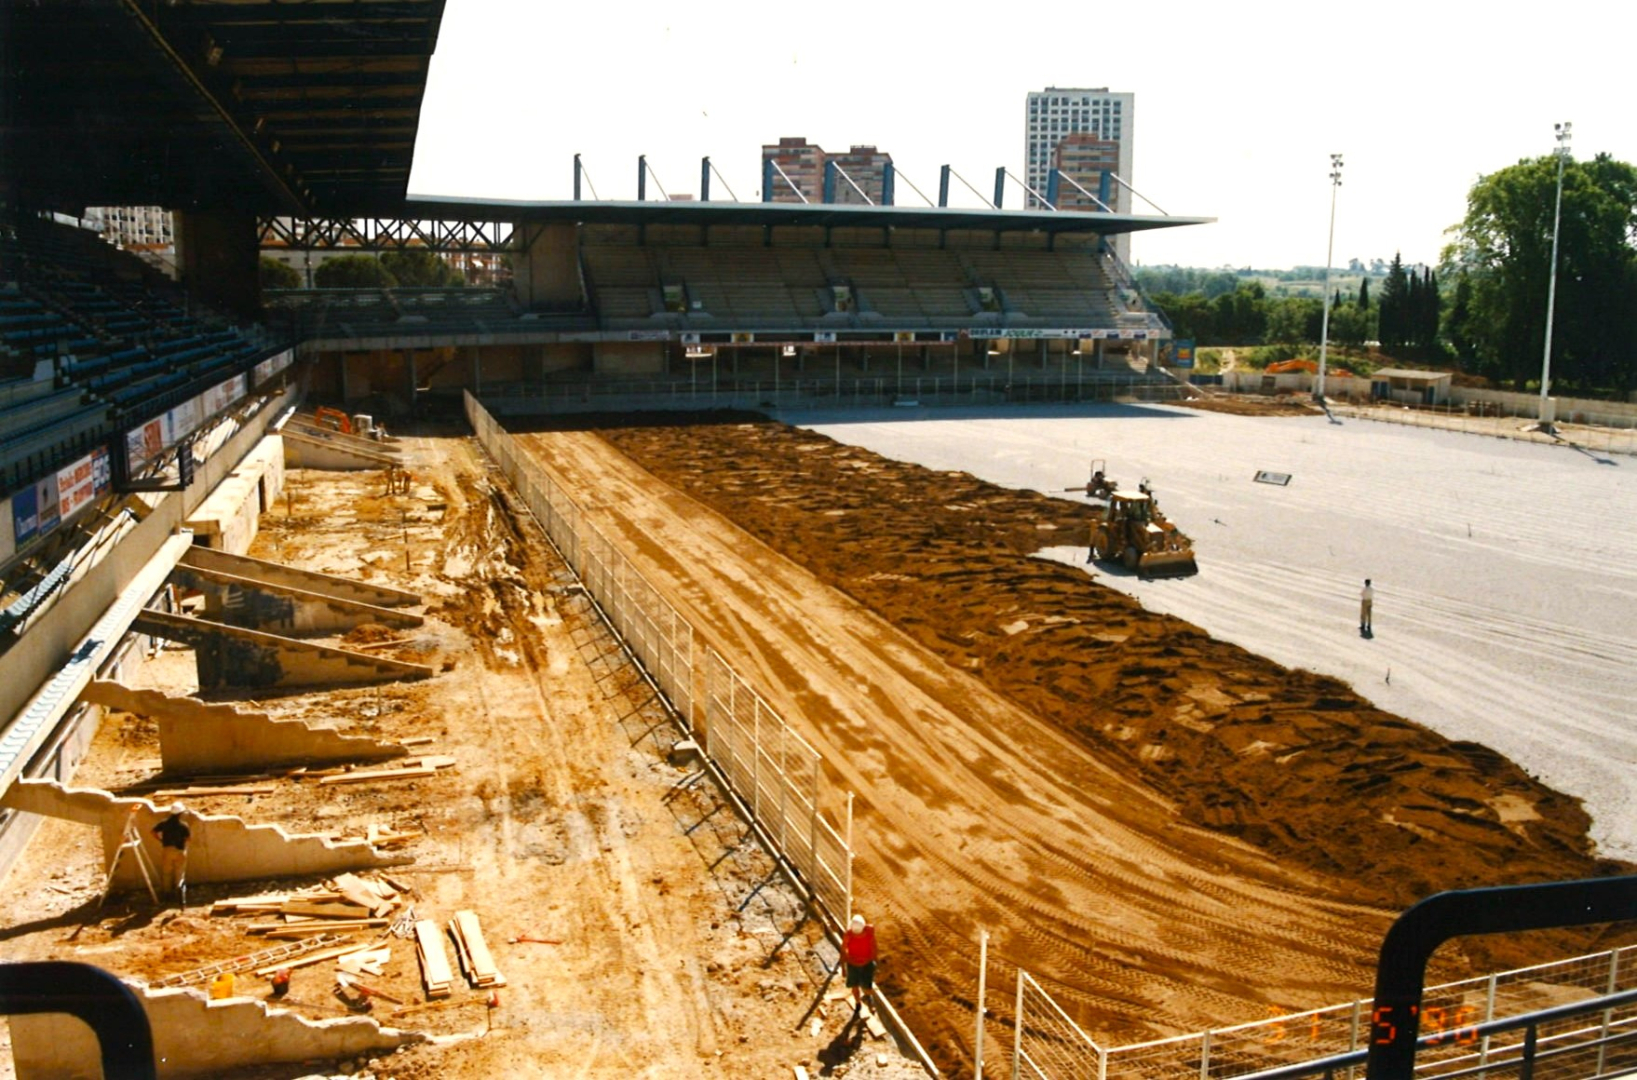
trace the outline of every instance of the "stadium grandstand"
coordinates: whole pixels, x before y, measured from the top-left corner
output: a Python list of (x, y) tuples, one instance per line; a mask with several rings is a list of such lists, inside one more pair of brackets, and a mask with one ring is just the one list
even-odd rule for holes
[[(0, 6), (0, 670), (0, 802), (30, 783), (66, 785), (86, 758), (102, 712), (83, 696), (94, 681), (115, 678), (161, 635), (249, 634), (244, 628), (180, 629), (173, 582), (222, 575), (196, 547), (243, 557), (260, 514), (277, 506), (285, 459), (280, 433), (305, 404), (394, 422), (483, 413), (489, 445), (504, 445), (490, 417), (526, 413), (824, 406), (839, 403), (1004, 406), (1129, 398), (1159, 401), (1186, 391), (1164, 363), (1172, 331), (1114, 252), (1114, 237), (1207, 222), (1206, 218), (1002, 208), (1000, 194), (977, 208), (938, 206), (697, 200), (502, 201), (409, 196), (407, 187), (422, 99), (446, 0), (173, 0), (68, 0)], [(312, 265), (335, 255), (417, 251), (485, 267), (483, 281), (461, 286), (262, 289), (263, 255)], [(175, 278), (106, 242), (83, 220), (87, 207), (160, 206), (175, 214)], [(1041, 989), (1039, 1043), (1054, 1053), (1083, 1039), (1090, 1055), (1033, 1076), (1108, 1075), (1110, 1060)], [(1143, 1053), (1123, 1076), (1210, 1075), (1211, 1034)], [(0, 811), (0, 875), (22, 859), (42, 816), (8, 801)], [(1311, 1071), (1362, 1066), (1368, 1002), (1326, 1019), (1355, 1057)], [(396, 480), (403, 472), (386, 452), (361, 449), (358, 457)], [(14, 1007), (33, 990), (7, 983), (0, 999)], [(116, 829), (105, 883), (112, 886), (122, 847)], [(234, 577), (228, 596), (255, 590), (254, 580)], [(1248, 1050), (1225, 1073), (1250, 1073)], [(350, 652), (346, 664), (392, 664)]]

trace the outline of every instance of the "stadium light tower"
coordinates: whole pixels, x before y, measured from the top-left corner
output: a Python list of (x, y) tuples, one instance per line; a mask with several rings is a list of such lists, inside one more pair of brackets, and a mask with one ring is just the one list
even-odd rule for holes
[(1331, 158), (1332, 201), (1330, 214), (1329, 237), (1324, 279), (1323, 312), (1321, 323), (1321, 341), (1318, 374), (1314, 392), (1315, 400), (1322, 404), (1324, 400), (1329, 317), (1331, 301), (1330, 277), (1333, 258), (1333, 243), (1336, 196), (1341, 183), (1343, 161), (1340, 153), (1332, 153)]
[(1557, 271), (1562, 188), (1565, 163), (1569, 155), (1568, 145), (1571, 137), (1571, 122), (1554, 124), (1557, 147), (1557, 172), (1544, 350), (1537, 428), (1549, 434), (1553, 432), (1555, 417), (1549, 401), (1550, 366), (1552, 349), (1556, 275)]

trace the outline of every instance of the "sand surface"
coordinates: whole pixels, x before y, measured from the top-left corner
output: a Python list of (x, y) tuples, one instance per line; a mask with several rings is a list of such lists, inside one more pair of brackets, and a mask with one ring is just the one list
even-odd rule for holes
[[(968, 1047), (978, 931), (991, 928), (992, 989), (1019, 966), (1044, 979), (1081, 1026), (1114, 1044), (1367, 996), (1377, 944), (1393, 912), (1438, 889), (1609, 873), (1591, 854), (1585, 812), (1478, 741), (1446, 738), (1369, 703), (1336, 678), (1280, 665), (1136, 602), (1037, 552), (1082, 544), (1086, 509), (1079, 503), (985, 482), (951, 458), (907, 465), (797, 428), (718, 417), (530, 433), (523, 443), (663, 593), (821, 752), (837, 780), (857, 793), (858, 896), (883, 925), (886, 981), (942, 1064), (959, 1063)], [(1007, 442), (984, 426), (925, 423), (881, 426), (882, 448), (914, 458), (913, 436), (943, 437), (1024, 474), (1039, 448)], [(1477, 965), (1552, 955), (1561, 940), (1510, 953), (1477, 950)], [(835, 429), (853, 440), (871, 428), (849, 423)], [(1050, 420), (1035, 415), (1019, 426), (1037, 432)], [(1062, 479), (1084, 482), (1084, 460)]]
[[(1110, 474), (1129, 485), (1150, 477), (1166, 512), (1195, 542), (1201, 575), (1185, 580), (1140, 580), (1110, 567), (1093, 567), (1101, 582), (1282, 664), (1337, 676), (1378, 706), (1456, 739), (1486, 743), (1556, 789), (1584, 800), (1600, 851), (1614, 858), (1637, 859), (1637, 528), (1637, 458), (1351, 420), (1334, 425), (1317, 416), (1251, 419), (1157, 405), (1023, 418), (959, 418), (936, 414), (911, 422), (801, 420), (832, 438), (934, 469), (958, 469), (1007, 487), (1041, 491), (1084, 504), (1084, 497), (1053, 490), (1084, 482), (1091, 458), (1107, 458)], [(1375, 638), (1363, 641), (1356, 633), (1359, 587), (1366, 576), (1375, 582)], [(1293, 474), (1287, 487), (1252, 482), (1259, 470)], [(1067, 547), (1048, 554), (1082, 566), (1086, 551)]]

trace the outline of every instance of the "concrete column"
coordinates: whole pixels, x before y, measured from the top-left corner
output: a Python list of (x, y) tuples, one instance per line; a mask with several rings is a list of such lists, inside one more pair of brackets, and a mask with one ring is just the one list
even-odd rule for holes
[(253, 320), (260, 306), (259, 271), (259, 251), (254, 214), (231, 211), (191, 211), (176, 213), (175, 243), (177, 260), (184, 288), (206, 305), (226, 312), (243, 321)]
[(514, 294), (519, 303), (526, 308), (574, 309), (586, 303), (579, 276), (577, 253), (577, 228), (573, 223), (519, 226), (517, 233), (526, 246), (524, 251), (512, 253)]

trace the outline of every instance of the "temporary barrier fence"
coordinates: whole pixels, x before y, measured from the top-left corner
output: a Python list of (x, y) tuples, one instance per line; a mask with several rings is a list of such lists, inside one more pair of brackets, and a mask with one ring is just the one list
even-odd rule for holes
[(765, 701), (713, 649), (706, 649), (703, 734), (706, 751), (745, 799), (749, 809), (840, 926), (845, 924), (851, 909), (851, 822), (850, 801), (842, 832), (833, 827), (820, 811), (820, 795), (824, 782), (821, 757), (804, 739), (785, 724)]
[(1060, 373), (1035, 369), (1010, 376), (992, 371), (960, 376), (877, 376), (850, 378), (732, 379), (694, 381), (670, 379), (622, 379), (579, 383), (557, 382), (487, 384), (482, 394), (485, 407), (500, 415), (552, 414), (653, 409), (765, 409), (858, 408), (913, 405), (929, 407), (1019, 405), (1110, 402), (1163, 402), (1179, 400), (1187, 392), (1172, 381), (1122, 373)]
[[(479, 401), (467, 394), (465, 411), (479, 440), (540, 523), (623, 642), (665, 696), (687, 730), (728, 783), (762, 835), (776, 848), (775, 854), (796, 871), (835, 926), (843, 925), (851, 910), (850, 803), (828, 789), (820, 757), (716, 651), (706, 650), (706, 663), (696, 672), (693, 627), (586, 516), (576, 502), (539, 464), (529, 460), (513, 436), (500, 427)], [(824, 815), (824, 805), (845, 806), (844, 829), (838, 830)], [(696, 707), (696, 686), (704, 686), (703, 708)]]
[[(1101, 1047), (1063, 1011), (1034, 977), (1020, 970), (1018, 981), (1013, 1077), (1039, 1080), (1095, 1077), (1099, 1080), (1223, 1080), (1367, 1048), (1373, 1002), (1362, 1000), (1189, 1035), (1108, 1048)], [(1421, 1035), (1432, 1037), (1417, 1057), (1417, 1073), (1433, 1075), (1502, 1066), (1520, 1056), (1524, 1030), (1495, 1035), (1478, 1034), (1477, 1026), (1573, 1001), (1608, 996), (1637, 988), (1637, 945), (1426, 988), (1419, 1014)], [(1565, 1038), (1593, 1027), (1602, 1039), (1637, 1030), (1637, 1004), (1627, 1004), (1596, 1012), (1589, 1024), (1585, 1016), (1565, 1019), (1535, 1033), (1541, 1039)], [(1577, 1065), (1576, 1076), (1593, 1077), (1633, 1065), (1630, 1051), (1614, 1061), (1607, 1041), (1588, 1053), (1592, 1059)]]

